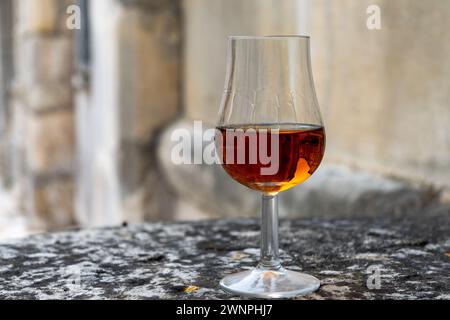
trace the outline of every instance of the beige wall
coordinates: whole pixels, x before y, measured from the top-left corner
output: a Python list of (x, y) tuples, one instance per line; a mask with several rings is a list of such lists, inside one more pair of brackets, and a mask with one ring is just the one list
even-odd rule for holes
[[(435, 183), (439, 185), (450, 187), (450, 59), (450, 19), (450, 2), (438, 0), (429, 1), (413, 0), (379, 1), (363, 1), (357, 0), (333, 1), (313, 1), (311, 30), (313, 45), (313, 64), (319, 99), (326, 116), (327, 132), (329, 137), (327, 151), (328, 160), (341, 161), (399, 176)], [(381, 30), (369, 30), (366, 26), (366, 9), (372, 3), (381, 7)]]

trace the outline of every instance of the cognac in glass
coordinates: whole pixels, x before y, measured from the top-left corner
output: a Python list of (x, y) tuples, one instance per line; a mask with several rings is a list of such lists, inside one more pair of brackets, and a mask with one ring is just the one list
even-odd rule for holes
[(261, 231), (261, 249), (260, 262), (255, 268), (227, 276), (220, 281), (221, 287), (230, 293), (259, 298), (288, 298), (313, 292), (319, 288), (321, 282), (311, 275), (287, 270), (280, 263), (278, 245), (278, 193), (300, 184), (310, 177), (318, 167), (323, 157), (325, 148), (325, 132), (315, 92), (310, 62), (310, 38), (305, 36), (269, 36), (259, 37), (233, 36), (229, 38), (228, 60), (225, 87), (220, 110), (220, 117), (217, 127), (216, 146), (223, 168), (236, 181), (262, 194)]

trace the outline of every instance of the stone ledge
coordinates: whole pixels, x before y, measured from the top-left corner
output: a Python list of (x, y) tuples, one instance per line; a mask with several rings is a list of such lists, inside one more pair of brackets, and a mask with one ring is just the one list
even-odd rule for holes
[[(257, 221), (244, 219), (207, 221), (195, 223), (159, 223), (39, 235), (0, 244), (0, 299), (221, 299), (230, 297), (218, 288), (218, 280), (226, 274), (255, 265), (259, 232)], [(450, 273), (448, 268), (450, 247), (450, 223), (447, 215), (430, 219), (419, 218), (397, 219), (392, 218), (347, 220), (288, 220), (281, 223), (281, 239), (282, 257), (286, 266), (310, 273), (320, 278), (322, 285), (319, 291), (302, 299), (450, 299)], [(381, 274), (381, 289), (367, 289), (368, 266), (377, 266)]]

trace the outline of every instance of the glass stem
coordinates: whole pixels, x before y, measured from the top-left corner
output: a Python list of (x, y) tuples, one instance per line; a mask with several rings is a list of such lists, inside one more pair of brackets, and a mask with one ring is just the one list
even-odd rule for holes
[(279, 259), (278, 223), (278, 195), (268, 195), (264, 194), (262, 197), (261, 226), (261, 253), (260, 257), (259, 268), (274, 270), (279, 270), (281, 266)]

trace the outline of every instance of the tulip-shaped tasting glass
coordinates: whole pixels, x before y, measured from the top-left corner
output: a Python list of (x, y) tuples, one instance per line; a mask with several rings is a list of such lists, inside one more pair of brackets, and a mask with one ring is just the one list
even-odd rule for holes
[(261, 248), (260, 261), (256, 268), (230, 275), (221, 280), (220, 284), (223, 289), (231, 293), (250, 297), (269, 298), (284, 298), (302, 295), (319, 289), (320, 281), (313, 276), (284, 269), (279, 261), (278, 240), (278, 210), (277, 197), (278, 193), (300, 184), (311, 176), (318, 167), (323, 157), (325, 145), (325, 133), (313, 82), (310, 61), (309, 36), (267, 36), (261, 37), (231, 36), (229, 42), (225, 88), (221, 104), (220, 115), (216, 133), (216, 149), (224, 169), (233, 179), (246, 186), (262, 193), (261, 236)]

